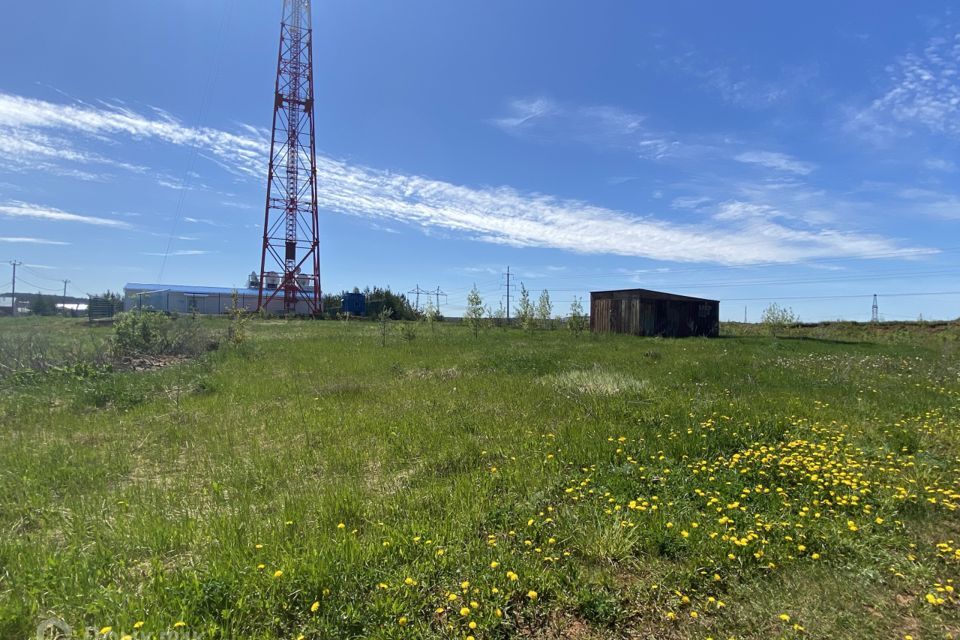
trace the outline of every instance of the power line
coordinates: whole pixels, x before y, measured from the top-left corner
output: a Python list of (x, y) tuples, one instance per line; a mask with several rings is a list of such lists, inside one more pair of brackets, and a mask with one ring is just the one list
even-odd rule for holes
[(26, 280), (21, 277), (20, 281), (28, 285), (33, 288), (43, 291), (52, 292), (59, 292), (59, 288), (51, 288), (43, 287), (32, 282)]
[(942, 254), (960, 251), (960, 247), (938, 248), (937, 253), (917, 252), (909, 253), (902, 251), (887, 252), (844, 257), (772, 262), (760, 262), (747, 264), (727, 265), (715, 265), (682, 269), (648, 269), (624, 270), (617, 272), (585, 273), (551, 276), (551, 279), (558, 280), (586, 278), (629, 277), (636, 275), (656, 274), (688, 273), (708, 271), (750, 269), (758, 268), (800, 266), (849, 262), (887, 258), (932, 257)]
[[(780, 279), (702, 282), (694, 284), (685, 283), (665, 285), (673, 289), (699, 289), (773, 285), (816, 284), (825, 284), (842, 281), (873, 280), (896, 279), (902, 277), (909, 277), (939, 275), (954, 275), (960, 273), (957, 269), (926, 271), (913, 271), (877, 273), (859, 275), (841, 276), (825, 278), (790, 280)], [(564, 292), (578, 292), (584, 290), (580, 288), (555, 288), (551, 291)], [(537, 292), (545, 290), (530, 288), (529, 292)]]
[[(162, 283), (163, 276), (170, 251), (172, 247), (175, 232), (182, 214), (183, 206), (187, 190), (192, 187), (192, 176), (200, 148), (195, 146), (191, 155), (189, 164), (180, 183), (180, 191), (173, 221), (163, 256), (160, 270), (158, 276), (158, 282)], [(196, 121), (198, 127), (202, 127), (204, 115), (209, 97), (219, 75), (222, 61), (221, 51), (223, 42), (224, 27), (234, 3), (226, 0), (217, 34), (214, 58), (215, 62), (213, 72), (205, 87)]]
[(60, 282), (63, 280), (59, 278), (53, 278), (42, 274), (36, 271), (28, 265), (24, 264), (22, 268), (35, 276), (45, 280)]
[[(754, 298), (721, 298), (719, 302), (733, 302), (756, 301), (779, 300), (818, 300), (870, 298), (872, 294), (851, 294), (847, 295), (813, 296), (774, 296)], [(918, 292), (889, 293), (877, 294), (885, 297), (917, 297), (943, 295), (960, 295), (960, 291), (939, 291), (937, 292)]]

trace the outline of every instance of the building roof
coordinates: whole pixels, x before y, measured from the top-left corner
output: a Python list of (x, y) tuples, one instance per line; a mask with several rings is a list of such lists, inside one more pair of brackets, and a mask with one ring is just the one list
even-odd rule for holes
[(254, 289), (235, 287), (218, 287), (189, 285), (167, 284), (133, 283), (127, 283), (124, 287), (125, 292), (145, 293), (148, 292), (172, 292), (190, 294), (202, 294), (211, 295), (222, 294), (231, 295), (235, 290), (238, 294), (245, 295), (258, 295), (258, 290)]
[(711, 302), (719, 304), (718, 300), (694, 297), (670, 293), (636, 288), (638, 289), (627, 289), (600, 291), (592, 291), (591, 296), (597, 295), (610, 298), (619, 297), (637, 297), (653, 299), (704, 302)]

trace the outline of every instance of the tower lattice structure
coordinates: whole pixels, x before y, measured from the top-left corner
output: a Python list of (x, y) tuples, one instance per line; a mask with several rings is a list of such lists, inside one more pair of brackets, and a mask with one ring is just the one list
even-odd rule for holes
[(273, 299), (282, 297), (284, 314), (292, 314), (302, 310), (311, 315), (319, 315), (322, 311), (320, 279), (316, 160), (315, 156), (314, 91), (312, 65), (312, 29), (310, 0), (283, 0), (283, 5), (276, 79), (259, 282), (258, 309), (265, 309)]

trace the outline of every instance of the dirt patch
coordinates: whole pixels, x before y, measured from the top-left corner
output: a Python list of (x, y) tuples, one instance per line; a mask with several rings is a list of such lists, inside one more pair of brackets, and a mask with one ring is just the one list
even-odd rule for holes
[(157, 369), (182, 363), (190, 359), (189, 357), (180, 355), (140, 355), (136, 356), (122, 356), (115, 359), (113, 365), (116, 370), (127, 371), (144, 371)]

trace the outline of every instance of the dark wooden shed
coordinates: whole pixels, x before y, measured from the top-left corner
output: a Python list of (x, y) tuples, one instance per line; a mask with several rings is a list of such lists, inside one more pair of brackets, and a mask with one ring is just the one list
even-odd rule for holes
[(684, 337), (693, 336), (704, 336), (715, 337), (719, 335), (719, 301), (641, 289), (590, 292), (590, 331), (602, 333), (607, 332), (631, 334), (641, 336)]

